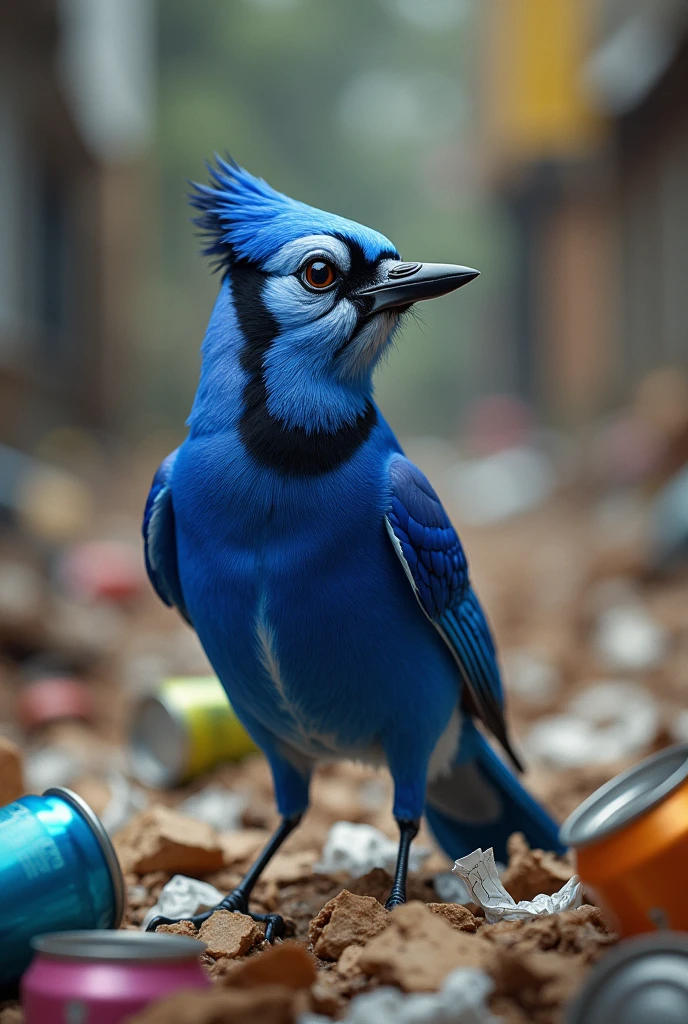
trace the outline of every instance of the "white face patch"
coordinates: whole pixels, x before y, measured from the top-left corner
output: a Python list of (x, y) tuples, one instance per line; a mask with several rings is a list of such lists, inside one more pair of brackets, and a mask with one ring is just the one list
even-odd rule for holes
[(263, 269), (272, 274), (291, 275), (297, 271), (310, 255), (315, 259), (319, 256), (328, 259), (338, 267), (342, 273), (348, 272), (350, 265), (350, 256), (348, 248), (341, 240), (328, 235), (313, 235), (297, 239), (285, 245), (264, 263)]
[(399, 317), (394, 310), (381, 312), (369, 318), (358, 331), (353, 339), (339, 357), (338, 362), (339, 376), (345, 379), (354, 379), (367, 372), (376, 362), (396, 329)]

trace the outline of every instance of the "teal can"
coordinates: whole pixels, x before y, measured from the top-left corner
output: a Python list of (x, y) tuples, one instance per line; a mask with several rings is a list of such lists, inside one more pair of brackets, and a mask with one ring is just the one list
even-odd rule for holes
[(31, 940), (36, 936), (54, 931), (118, 928), (124, 913), (124, 884), (121, 869), (112, 844), (99, 819), (78, 795), (65, 788), (51, 788), (41, 796), (27, 796), (0, 809), (0, 988), (14, 984), (28, 965), (32, 956)]

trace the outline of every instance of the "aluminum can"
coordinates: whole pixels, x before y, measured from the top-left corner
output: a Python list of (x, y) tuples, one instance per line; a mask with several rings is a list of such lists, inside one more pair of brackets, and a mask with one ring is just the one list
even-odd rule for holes
[(606, 910), (624, 936), (658, 929), (688, 930), (688, 886), (684, 877), (688, 860), (688, 743), (682, 743), (654, 754), (599, 788), (572, 813), (560, 830), (560, 842), (575, 849), (578, 872), (586, 887)]
[(688, 935), (678, 933), (667, 932), (627, 939), (603, 958), (588, 975), (582, 988), (567, 1010), (565, 1024), (684, 1024), (688, 1019)]
[(238, 760), (257, 749), (233, 710), (219, 679), (212, 677), (178, 678), (167, 680), (151, 695), (144, 698), (135, 708), (130, 731), (131, 767), (138, 780), (150, 786), (173, 786), (199, 775), (222, 762)]
[(81, 798), (67, 789), (53, 788), (38, 796), (26, 796), (0, 809), (0, 986), (8, 986), (17, 980), (30, 962), (32, 938), (48, 931), (70, 928), (104, 929), (119, 926), (124, 908), (124, 885), (121, 870), (113, 847), (100, 821)]
[(199, 958), (206, 945), (195, 939), (176, 935), (125, 931), (76, 931), (44, 935), (32, 940), (36, 955), (21, 984), (22, 1001), (26, 1024), (117, 1024), (148, 1004), (178, 990), (208, 988), (210, 981), (201, 966)]

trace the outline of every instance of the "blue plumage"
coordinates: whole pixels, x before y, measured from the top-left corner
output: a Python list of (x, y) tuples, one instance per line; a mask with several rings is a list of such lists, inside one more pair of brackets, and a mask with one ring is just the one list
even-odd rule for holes
[(454, 857), (491, 843), (502, 858), (508, 831), (520, 827), (535, 842), (556, 849), (556, 828), (477, 731), (472, 719), (480, 719), (516, 761), (504, 724), (500, 678), (490, 630), (472, 587), (461, 542), (428, 480), (407, 459), (372, 399), (372, 373), (410, 303), (452, 290), (477, 275), (465, 267), (402, 263), (394, 246), (377, 232), (286, 198), (233, 163), (220, 160), (208, 186), (197, 186), (193, 198), (209, 254), (221, 262), (224, 277), (204, 342), (201, 377), (184, 444), (164, 462), (154, 481), (144, 520), (147, 567), (156, 592), (192, 623), (241, 720), (271, 762), (279, 811), (291, 825), (307, 806), (309, 776), (317, 761), (347, 756), (388, 764), (395, 783), (394, 813), (401, 827), (400, 861), (390, 905), (402, 901), (408, 846), (424, 808), (444, 848)]

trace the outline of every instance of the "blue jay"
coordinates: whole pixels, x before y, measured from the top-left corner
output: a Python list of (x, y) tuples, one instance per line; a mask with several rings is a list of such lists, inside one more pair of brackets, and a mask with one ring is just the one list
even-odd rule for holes
[[(388, 766), (394, 782), (394, 813), (400, 832), (398, 862), (387, 908), (405, 902), (409, 850), (423, 812), (441, 846), (453, 858), (490, 845), (502, 859), (510, 832), (521, 829), (533, 845), (559, 850), (556, 826), (485, 739), (477, 719), (520, 768), (505, 726), (500, 676), (490, 629), (471, 582), (462, 544), (431, 484), (407, 458), (373, 400), (372, 374), (411, 305), (459, 289), (479, 273), (462, 266), (402, 261), (394, 245), (377, 231), (287, 198), (230, 160), (217, 159), (207, 185), (195, 185), (190, 199), (209, 254), (223, 276), (202, 348), (202, 368), (185, 442), (158, 467), (146, 506), (143, 529), (148, 574), (161, 600), (178, 610), (196, 632), (241, 721), (269, 762), (282, 823), (241, 884), (219, 906), (244, 912), (257, 877), (308, 807), (309, 778), (316, 763), (344, 757)], [(280, 933), (281, 918), (269, 915), (267, 938)]]

